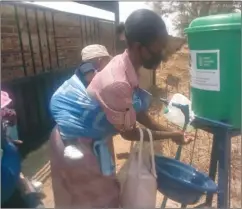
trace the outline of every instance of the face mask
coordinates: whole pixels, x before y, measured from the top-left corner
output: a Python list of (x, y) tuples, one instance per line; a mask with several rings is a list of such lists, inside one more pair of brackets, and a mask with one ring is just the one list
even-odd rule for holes
[(152, 52), (149, 49), (149, 53), (152, 55), (150, 59), (143, 60), (143, 67), (147, 69), (154, 70), (156, 69), (161, 62), (163, 57), (162, 58), (162, 54), (156, 54)]

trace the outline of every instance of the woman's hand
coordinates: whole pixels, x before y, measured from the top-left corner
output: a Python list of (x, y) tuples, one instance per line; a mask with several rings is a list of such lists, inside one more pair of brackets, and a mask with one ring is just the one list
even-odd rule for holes
[(179, 132), (174, 132), (174, 136), (172, 137), (172, 141), (176, 143), (178, 145), (184, 145), (189, 144), (192, 140), (193, 142), (193, 138), (189, 135), (185, 134), (185, 133), (181, 131)]

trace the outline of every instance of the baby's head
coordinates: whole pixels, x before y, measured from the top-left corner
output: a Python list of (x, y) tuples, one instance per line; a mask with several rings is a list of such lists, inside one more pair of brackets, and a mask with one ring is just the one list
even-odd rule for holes
[(94, 45), (89, 45), (82, 49), (81, 53), (81, 57), (83, 62), (90, 62), (95, 66), (95, 70), (91, 69), (86, 71), (85, 74), (85, 79), (88, 84), (89, 84), (97, 72), (101, 71), (109, 62), (111, 58), (105, 46), (96, 44), (92, 44)]
[(111, 57), (108, 52), (105, 46), (96, 44), (92, 44), (94, 45), (89, 45), (83, 48), (81, 52), (81, 55), (82, 61), (86, 62), (90, 62), (95, 63), (97, 68), (98, 68), (98, 71), (100, 71), (107, 65), (110, 60)]

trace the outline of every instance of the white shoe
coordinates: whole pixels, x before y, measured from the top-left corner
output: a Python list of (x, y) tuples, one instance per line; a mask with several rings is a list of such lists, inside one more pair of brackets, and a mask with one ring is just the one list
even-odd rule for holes
[(65, 147), (64, 152), (64, 157), (74, 160), (81, 159), (83, 157), (83, 153), (76, 147), (72, 145), (68, 145), (70, 146)]
[(42, 189), (43, 185), (42, 183), (38, 181), (32, 180), (31, 183), (35, 189), (36, 191), (36, 192), (40, 193)]

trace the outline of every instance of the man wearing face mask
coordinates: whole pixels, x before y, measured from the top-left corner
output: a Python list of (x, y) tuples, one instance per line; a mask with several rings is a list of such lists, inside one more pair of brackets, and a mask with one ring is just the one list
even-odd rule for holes
[[(111, 62), (99, 73), (94, 78), (87, 89), (90, 96), (99, 102), (105, 114), (107, 119), (125, 139), (131, 140), (135, 140), (139, 139), (139, 131), (135, 128), (136, 120), (143, 125), (152, 130), (154, 140), (167, 139), (171, 138), (171, 139), (179, 144), (186, 143), (183, 133), (170, 130), (157, 123), (150, 118), (147, 113), (148, 106), (145, 105), (145, 101), (141, 102), (143, 106), (142, 110), (137, 111), (134, 106), (133, 98), (140, 90), (138, 82), (138, 72), (141, 67), (151, 70), (156, 70), (163, 59), (163, 55), (168, 39), (168, 35), (164, 21), (157, 14), (150, 10), (144, 9), (140, 9), (132, 13), (127, 19), (124, 25), (120, 28), (124, 30), (127, 48), (123, 53), (113, 58)], [(122, 30), (118, 30), (118, 31), (122, 36)]]

